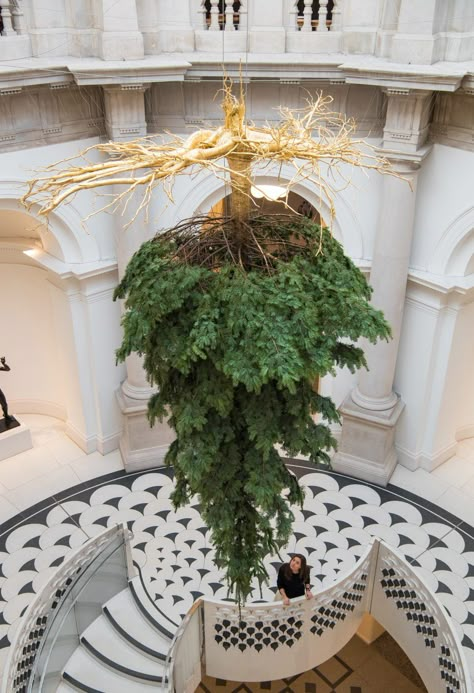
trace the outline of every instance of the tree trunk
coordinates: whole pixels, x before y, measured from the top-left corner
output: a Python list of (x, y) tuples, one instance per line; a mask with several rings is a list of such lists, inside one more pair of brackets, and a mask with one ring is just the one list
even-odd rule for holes
[(233, 153), (227, 157), (230, 170), (231, 194), (231, 215), (238, 223), (247, 221), (249, 217), (252, 203), (250, 191), (251, 185), (251, 156), (245, 154)]

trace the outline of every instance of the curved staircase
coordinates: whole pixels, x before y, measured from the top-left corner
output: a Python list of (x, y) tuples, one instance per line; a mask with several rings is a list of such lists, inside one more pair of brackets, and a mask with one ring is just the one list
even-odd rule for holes
[(74, 691), (84, 691), (88, 693), (137, 693), (154, 690), (166, 680), (165, 665), (170, 645), (178, 626), (154, 604), (139, 576), (130, 582), (128, 587), (116, 595), (103, 606), (102, 614), (91, 623), (81, 636), (79, 645), (67, 662), (62, 673), (62, 681), (57, 690), (62, 693)]

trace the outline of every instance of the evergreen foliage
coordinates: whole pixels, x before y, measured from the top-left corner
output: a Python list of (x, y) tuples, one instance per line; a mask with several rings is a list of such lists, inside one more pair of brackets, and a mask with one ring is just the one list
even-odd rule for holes
[[(117, 355), (123, 361), (132, 351), (143, 355), (146, 374), (158, 390), (149, 403), (150, 423), (170, 415), (169, 422), (177, 434), (165, 462), (175, 467), (176, 487), (172, 499), (176, 507), (184, 504), (196, 493), (200, 499), (202, 516), (212, 531), (217, 565), (226, 569), (228, 583), (241, 603), (252, 590), (252, 581), (266, 579), (264, 558), (286, 544), (291, 534), (292, 519), (291, 504), (303, 502), (303, 494), (295, 477), (287, 469), (273, 446), (279, 443), (288, 456), (309, 455), (311, 462), (329, 464), (328, 450), (336, 446), (327, 424), (339, 420), (334, 403), (313, 390), (315, 380), (345, 365), (352, 371), (365, 365), (363, 351), (353, 343), (363, 336), (372, 342), (389, 336), (389, 328), (381, 313), (368, 304), (371, 291), (362, 274), (347, 257), (329, 231), (302, 217), (250, 218), (244, 234), (230, 219), (212, 227), (213, 241), (204, 222), (198, 235), (195, 221), (145, 242), (132, 258), (115, 296), (125, 300), (124, 337)], [(209, 262), (203, 261), (203, 253), (192, 253), (189, 249), (207, 242)], [(228, 244), (228, 238), (238, 241), (238, 248)]]

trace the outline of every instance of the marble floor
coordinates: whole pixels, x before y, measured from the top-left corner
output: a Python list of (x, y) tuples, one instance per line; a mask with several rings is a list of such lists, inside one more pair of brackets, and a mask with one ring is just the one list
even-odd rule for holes
[(197, 693), (259, 693), (266, 691), (273, 693), (385, 693), (389, 692), (404, 693), (427, 693), (426, 689), (407, 657), (390, 636), (386, 633), (369, 647), (355, 635), (338, 654), (319, 666), (304, 673), (281, 680), (257, 683), (253, 682), (233, 682), (204, 676), (197, 689)]
[[(85, 455), (64, 433), (63, 425), (53, 418), (23, 414), (22, 421), (31, 428), (34, 449), (0, 462), (0, 663), (3, 658), (20, 617), (42, 584), (70, 551), (115, 522), (126, 522), (132, 531), (134, 558), (159, 606), (178, 622), (197, 595), (204, 594), (221, 598), (227, 596), (221, 574), (213, 564), (213, 549), (196, 503), (174, 512), (169, 499), (173, 481), (171, 471), (163, 470), (125, 475), (119, 453)], [(353, 565), (372, 536), (380, 537), (403, 552), (437, 594), (453, 620), (474, 673), (474, 443), (474, 439), (460, 443), (456, 456), (430, 474), (422, 470), (412, 472), (398, 466), (387, 490), (334, 473), (316, 472), (300, 461), (291, 466), (307, 490), (303, 511), (297, 510), (293, 537), (287, 550), (307, 553), (315, 589), (330, 584), (340, 572)], [(254, 599), (271, 599), (279, 558), (270, 556), (267, 562), (271, 585), (254, 592)]]

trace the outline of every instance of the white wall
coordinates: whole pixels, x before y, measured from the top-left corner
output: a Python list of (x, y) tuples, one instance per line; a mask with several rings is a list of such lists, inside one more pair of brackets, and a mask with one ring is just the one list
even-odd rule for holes
[(1, 385), (14, 412), (35, 411), (65, 418), (65, 397), (63, 371), (58, 365), (60, 361), (50, 286), (45, 271), (31, 266), (1, 263), (0, 268), (0, 294), (2, 298), (0, 344), (1, 355), (5, 355), (12, 371), (1, 375)]
[[(24, 265), (14, 265), (4, 253), (1, 268), (0, 285), (8, 310), (2, 312), (0, 351), (4, 350), (6, 355), (16, 354), (15, 379), (11, 380), (11, 400), (19, 412), (32, 411), (52, 414), (64, 419), (70, 436), (86, 451), (97, 449), (106, 453), (117, 446), (121, 428), (120, 414), (115, 398), (115, 392), (125, 377), (125, 367), (115, 365), (115, 350), (121, 342), (120, 307), (111, 300), (118, 277), (115, 264), (116, 230), (122, 227), (121, 216), (102, 213), (85, 220), (91, 210), (100, 208), (107, 200), (92, 193), (85, 192), (50, 216), (49, 227), (38, 227), (35, 218), (20, 211), (19, 198), (25, 190), (25, 182), (47, 164), (70, 157), (99, 140), (65, 143), (0, 154), (0, 220), (3, 209), (19, 211), (7, 213), (18, 229), (31, 227), (47, 254), (38, 258), (38, 262), (53, 268), (49, 272), (23, 257)], [(3, 236), (15, 235), (15, 228), (9, 234), (3, 225)], [(4, 333), (10, 337), (4, 347)], [(99, 155), (93, 153), (90, 158), (99, 160)]]
[(453, 437), (457, 440), (474, 435), (474, 301), (461, 309), (457, 317), (454, 335), (449, 361), (438, 425), (435, 440), (437, 447), (442, 448), (451, 442)]
[(427, 159), (423, 162), (418, 181), (416, 210), (415, 215), (415, 231), (410, 264), (411, 268), (429, 269), (431, 265), (439, 255), (441, 243), (449, 234), (455, 232), (456, 222), (465, 212), (473, 207), (472, 190), (472, 152), (452, 148), (442, 145), (434, 145)]

